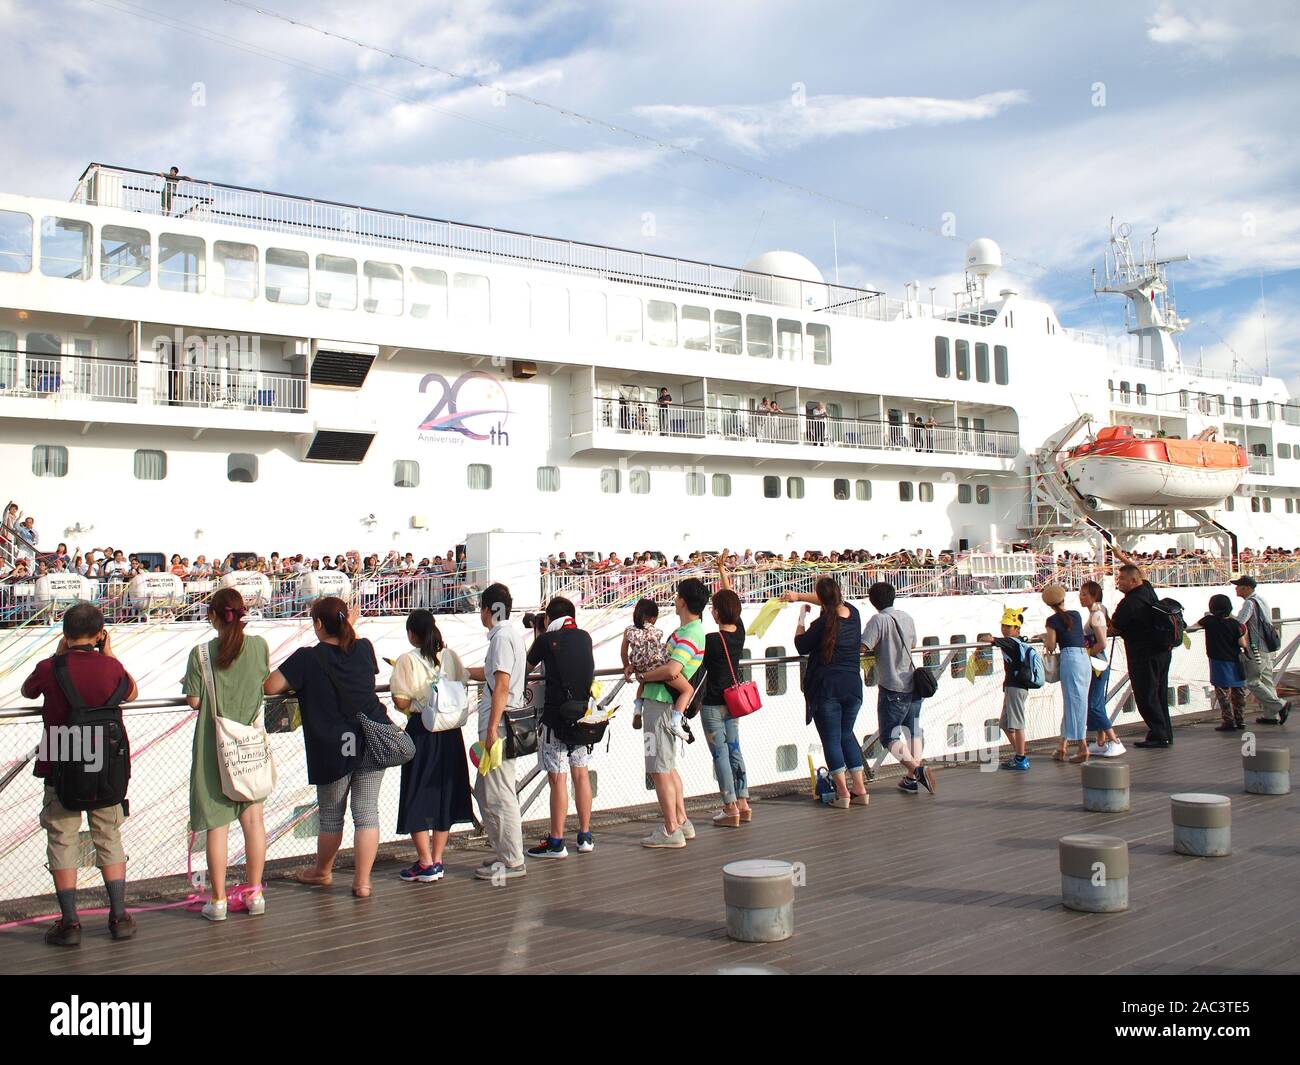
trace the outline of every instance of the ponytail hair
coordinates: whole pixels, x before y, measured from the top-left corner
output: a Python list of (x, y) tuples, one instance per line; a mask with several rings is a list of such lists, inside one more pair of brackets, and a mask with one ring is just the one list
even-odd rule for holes
[(823, 576), (816, 581), (815, 592), (823, 609), (822, 618), (824, 622), (821, 645), (821, 652), (824, 663), (831, 663), (838, 638), (838, 631), (841, 621), (838, 611), (843, 602), (842, 592), (838, 583), (830, 576)]
[(329, 637), (337, 639), (339, 648), (345, 654), (350, 652), (357, 639), (356, 634), (348, 619), (347, 605), (340, 597), (328, 596), (318, 600), (313, 604), (310, 614), (312, 620), (320, 623), (323, 630)]
[(659, 613), (658, 607), (653, 599), (647, 597), (639, 600), (634, 607), (633, 624), (637, 629), (642, 629), (649, 623), (657, 620)]
[(222, 588), (215, 593), (209, 603), (208, 615), (219, 633), (219, 647), (215, 664), (217, 668), (227, 669), (237, 660), (242, 651), (244, 640), (244, 626), (243, 619), (246, 613), (245, 603), (240, 592), (234, 588)]
[(438, 665), (440, 652), (446, 646), (431, 611), (423, 609), (416, 609), (409, 614), (406, 623), (406, 631), (419, 641), (419, 650), (422, 657), (433, 665)]

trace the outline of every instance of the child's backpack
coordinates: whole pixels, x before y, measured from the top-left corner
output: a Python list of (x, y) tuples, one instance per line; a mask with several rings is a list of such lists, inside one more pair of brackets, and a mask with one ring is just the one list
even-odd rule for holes
[(1162, 598), (1152, 605), (1151, 612), (1153, 638), (1156, 646), (1161, 650), (1169, 651), (1182, 644), (1186, 629), (1182, 603), (1170, 598)]
[(1044, 661), (1040, 652), (1032, 645), (1025, 641), (1021, 640), (1021, 650), (1020, 659), (1014, 670), (1014, 676), (1018, 686), (1028, 689), (1038, 689), (1043, 687), (1046, 681)]

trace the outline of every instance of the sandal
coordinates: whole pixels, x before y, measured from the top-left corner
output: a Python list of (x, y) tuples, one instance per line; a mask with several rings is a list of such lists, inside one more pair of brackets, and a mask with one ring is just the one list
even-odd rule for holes
[(753, 813), (752, 808), (747, 808), (738, 812), (741, 823), (750, 823), (753, 819)]
[(724, 809), (713, 816), (712, 820), (712, 824), (717, 827), (740, 827), (741, 819), (738, 813), (729, 814)]
[(1065, 762), (1067, 757), (1067, 748), (1059, 748), (1054, 751), (1052, 757), (1055, 762)]
[(371, 895), (371, 885), (354, 885), (352, 888), (352, 897), (360, 899), (368, 899)]
[(869, 794), (865, 791), (860, 794), (852, 794), (850, 797), (850, 804), (854, 806), (865, 806), (869, 804)]
[(332, 885), (332, 871), (321, 874), (313, 867), (303, 867), (294, 871), (293, 878), (298, 883), (309, 886), (328, 887)]

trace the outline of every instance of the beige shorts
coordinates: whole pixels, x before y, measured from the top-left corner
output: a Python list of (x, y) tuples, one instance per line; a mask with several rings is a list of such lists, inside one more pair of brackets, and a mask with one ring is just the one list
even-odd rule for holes
[(645, 750), (645, 771), (650, 774), (666, 773), (677, 770), (680, 740), (667, 729), (673, 709), (673, 703), (646, 699), (642, 703), (643, 731)]
[(46, 783), (44, 790), (44, 803), (38, 821), (47, 834), (47, 861), (50, 870), (78, 869), (82, 866), (80, 836), (83, 815), (89, 822), (91, 838), (95, 851), (95, 865), (100, 868), (127, 862), (121, 839), (121, 827), (126, 817), (120, 805), (89, 811), (70, 811), (62, 805), (53, 786)]

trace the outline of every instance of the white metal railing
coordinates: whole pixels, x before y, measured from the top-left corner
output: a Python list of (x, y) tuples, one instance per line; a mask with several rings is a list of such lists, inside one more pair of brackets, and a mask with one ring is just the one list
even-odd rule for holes
[(663, 408), (652, 402), (631, 401), (595, 396), (596, 429), (653, 436), (699, 439), (747, 440), (761, 443), (904, 451), (944, 454), (966, 454), (993, 457), (1015, 457), (1019, 451), (1018, 433), (996, 430), (938, 426), (931, 428), (860, 419), (832, 418), (811, 418), (803, 414), (773, 414), (750, 410), (672, 405)]
[(1272, 456), (1249, 455), (1249, 469), (1252, 474), (1271, 476), (1275, 473), (1274, 460)]
[(1261, 385), (1263, 380), (1259, 375), (1230, 370), (1222, 370), (1200, 367), (1192, 368), (1185, 365), (1167, 366), (1158, 365), (1152, 357), (1116, 351), (1112, 346), (1109, 355), (1109, 363), (1115, 365), (1158, 370), (1162, 372), (1182, 374), (1191, 377), (1204, 377), (1252, 385)]
[(249, 370), (228, 370), (205, 368), (174, 369), (155, 363), (153, 370), (155, 383), (154, 400), (155, 404), (210, 408), (284, 412), (306, 412), (306, 377)]
[(883, 294), (874, 291), (785, 277), (618, 248), (583, 243), (196, 180), (169, 181), (159, 174), (92, 163), (74, 191), (73, 202), (118, 208), (141, 213), (223, 223), (263, 231), (315, 236), (358, 244), (525, 265), (564, 273), (596, 275), (674, 289), (859, 318), (887, 319), (891, 310)]
[(23, 397), (52, 397), (130, 402), (136, 401), (136, 365), (132, 362), (66, 355), (31, 355), (20, 351), (0, 350), (0, 396)]

